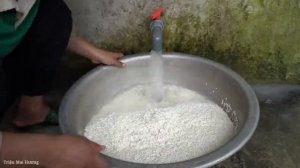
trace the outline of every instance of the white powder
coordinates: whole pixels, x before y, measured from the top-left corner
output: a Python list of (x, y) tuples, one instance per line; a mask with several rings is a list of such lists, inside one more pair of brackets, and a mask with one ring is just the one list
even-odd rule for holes
[(86, 127), (84, 135), (91, 140), (97, 143), (105, 145), (106, 149), (103, 153), (109, 156), (126, 161), (142, 163), (168, 163), (182, 161), (201, 156), (218, 148), (227, 142), (232, 137), (234, 130), (234, 126), (225, 112), (217, 105), (206, 98), (193, 91), (179, 87), (170, 85), (164, 87), (165, 93), (161, 103), (154, 103), (148, 100), (145, 94), (146, 86), (137, 86), (126, 91), (118, 95), (95, 115)]

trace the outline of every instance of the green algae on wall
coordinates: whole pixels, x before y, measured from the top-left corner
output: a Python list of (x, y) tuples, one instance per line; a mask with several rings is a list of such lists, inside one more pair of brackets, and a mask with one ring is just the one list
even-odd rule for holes
[[(200, 9), (198, 5), (183, 5), (181, 11), (176, 15), (172, 15), (167, 5), (164, 17), (165, 24), (164, 31), (164, 50), (169, 51), (182, 52), (206, 57), (222, 63), (230, 67), (239, 73), (251, 82), (267, 82), (300, 83), (300, 0), (294, 0), (207, 0)], [(120, 33), (112, 37), (110, 41), (99, 45), (112, 49), (124, 51), (129, 54), (149, 51), (151, 47), (151, 41), (149, 27), (149, 20), (145, 19), (142, 23), (134, 27), (130, 25)], [(180, 3), (180, 1), (174, 1), (174, 3)]]

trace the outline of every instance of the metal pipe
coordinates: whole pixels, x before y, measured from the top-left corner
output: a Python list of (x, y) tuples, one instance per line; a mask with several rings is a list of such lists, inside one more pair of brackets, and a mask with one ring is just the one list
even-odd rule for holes
[(150, 25), (151, 33), (152, 31), (152, 50), (156, 51), (157, 52), (162, 52), (163, 35), (163, 21), (160, 19), (156, 20), (153, 20)]

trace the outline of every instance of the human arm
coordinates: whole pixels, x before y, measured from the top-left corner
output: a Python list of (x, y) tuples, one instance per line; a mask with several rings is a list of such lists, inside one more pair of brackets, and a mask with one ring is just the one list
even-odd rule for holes
[[(103, 146), (94, 143), (82, 138), (75, 136), (63, 135), (59, 136), (39, 134), (25, 134), (7, 133), (3, 133), (3, 136), (1, 152), (1, 160), (0, 167), (19, 168), (19, 167), (30, 168), (34, 167), (57, 168), (83, 168), (87, 167), (102, 168), (107, 168), (107, 164), (104, 159), (99, 156), (99, 152), (103, 150)], [(22, 161), (38, 161), (39, 165), (25, 164), (20, 165), (14, 164), (4, 164), (4, 161), (10, 161), (8, 160), (14, 161), (18, 160)]]
[(112, 52), (108, 51), (95, 47), (95, 46), (73, 32), (72, 32), (70, 37), (67, 49), (77, 54), (87, 58), (91, 60), (92, 62), (97, 64), (102, 63), (107, 65), (111, 65), (119, 67), (123, 67), (126, 65), (119, 60), (123, 55), (122, 53), (116, 52)]

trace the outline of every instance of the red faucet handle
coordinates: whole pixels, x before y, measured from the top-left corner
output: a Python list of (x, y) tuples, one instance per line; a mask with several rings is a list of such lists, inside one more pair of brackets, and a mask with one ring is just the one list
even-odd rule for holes
[(161, 18), (159, 17), (161, 17), (164, 10), (163, 7), (159, 7), (153, 11), (150, 17), (152, 20), (157, 20)]

